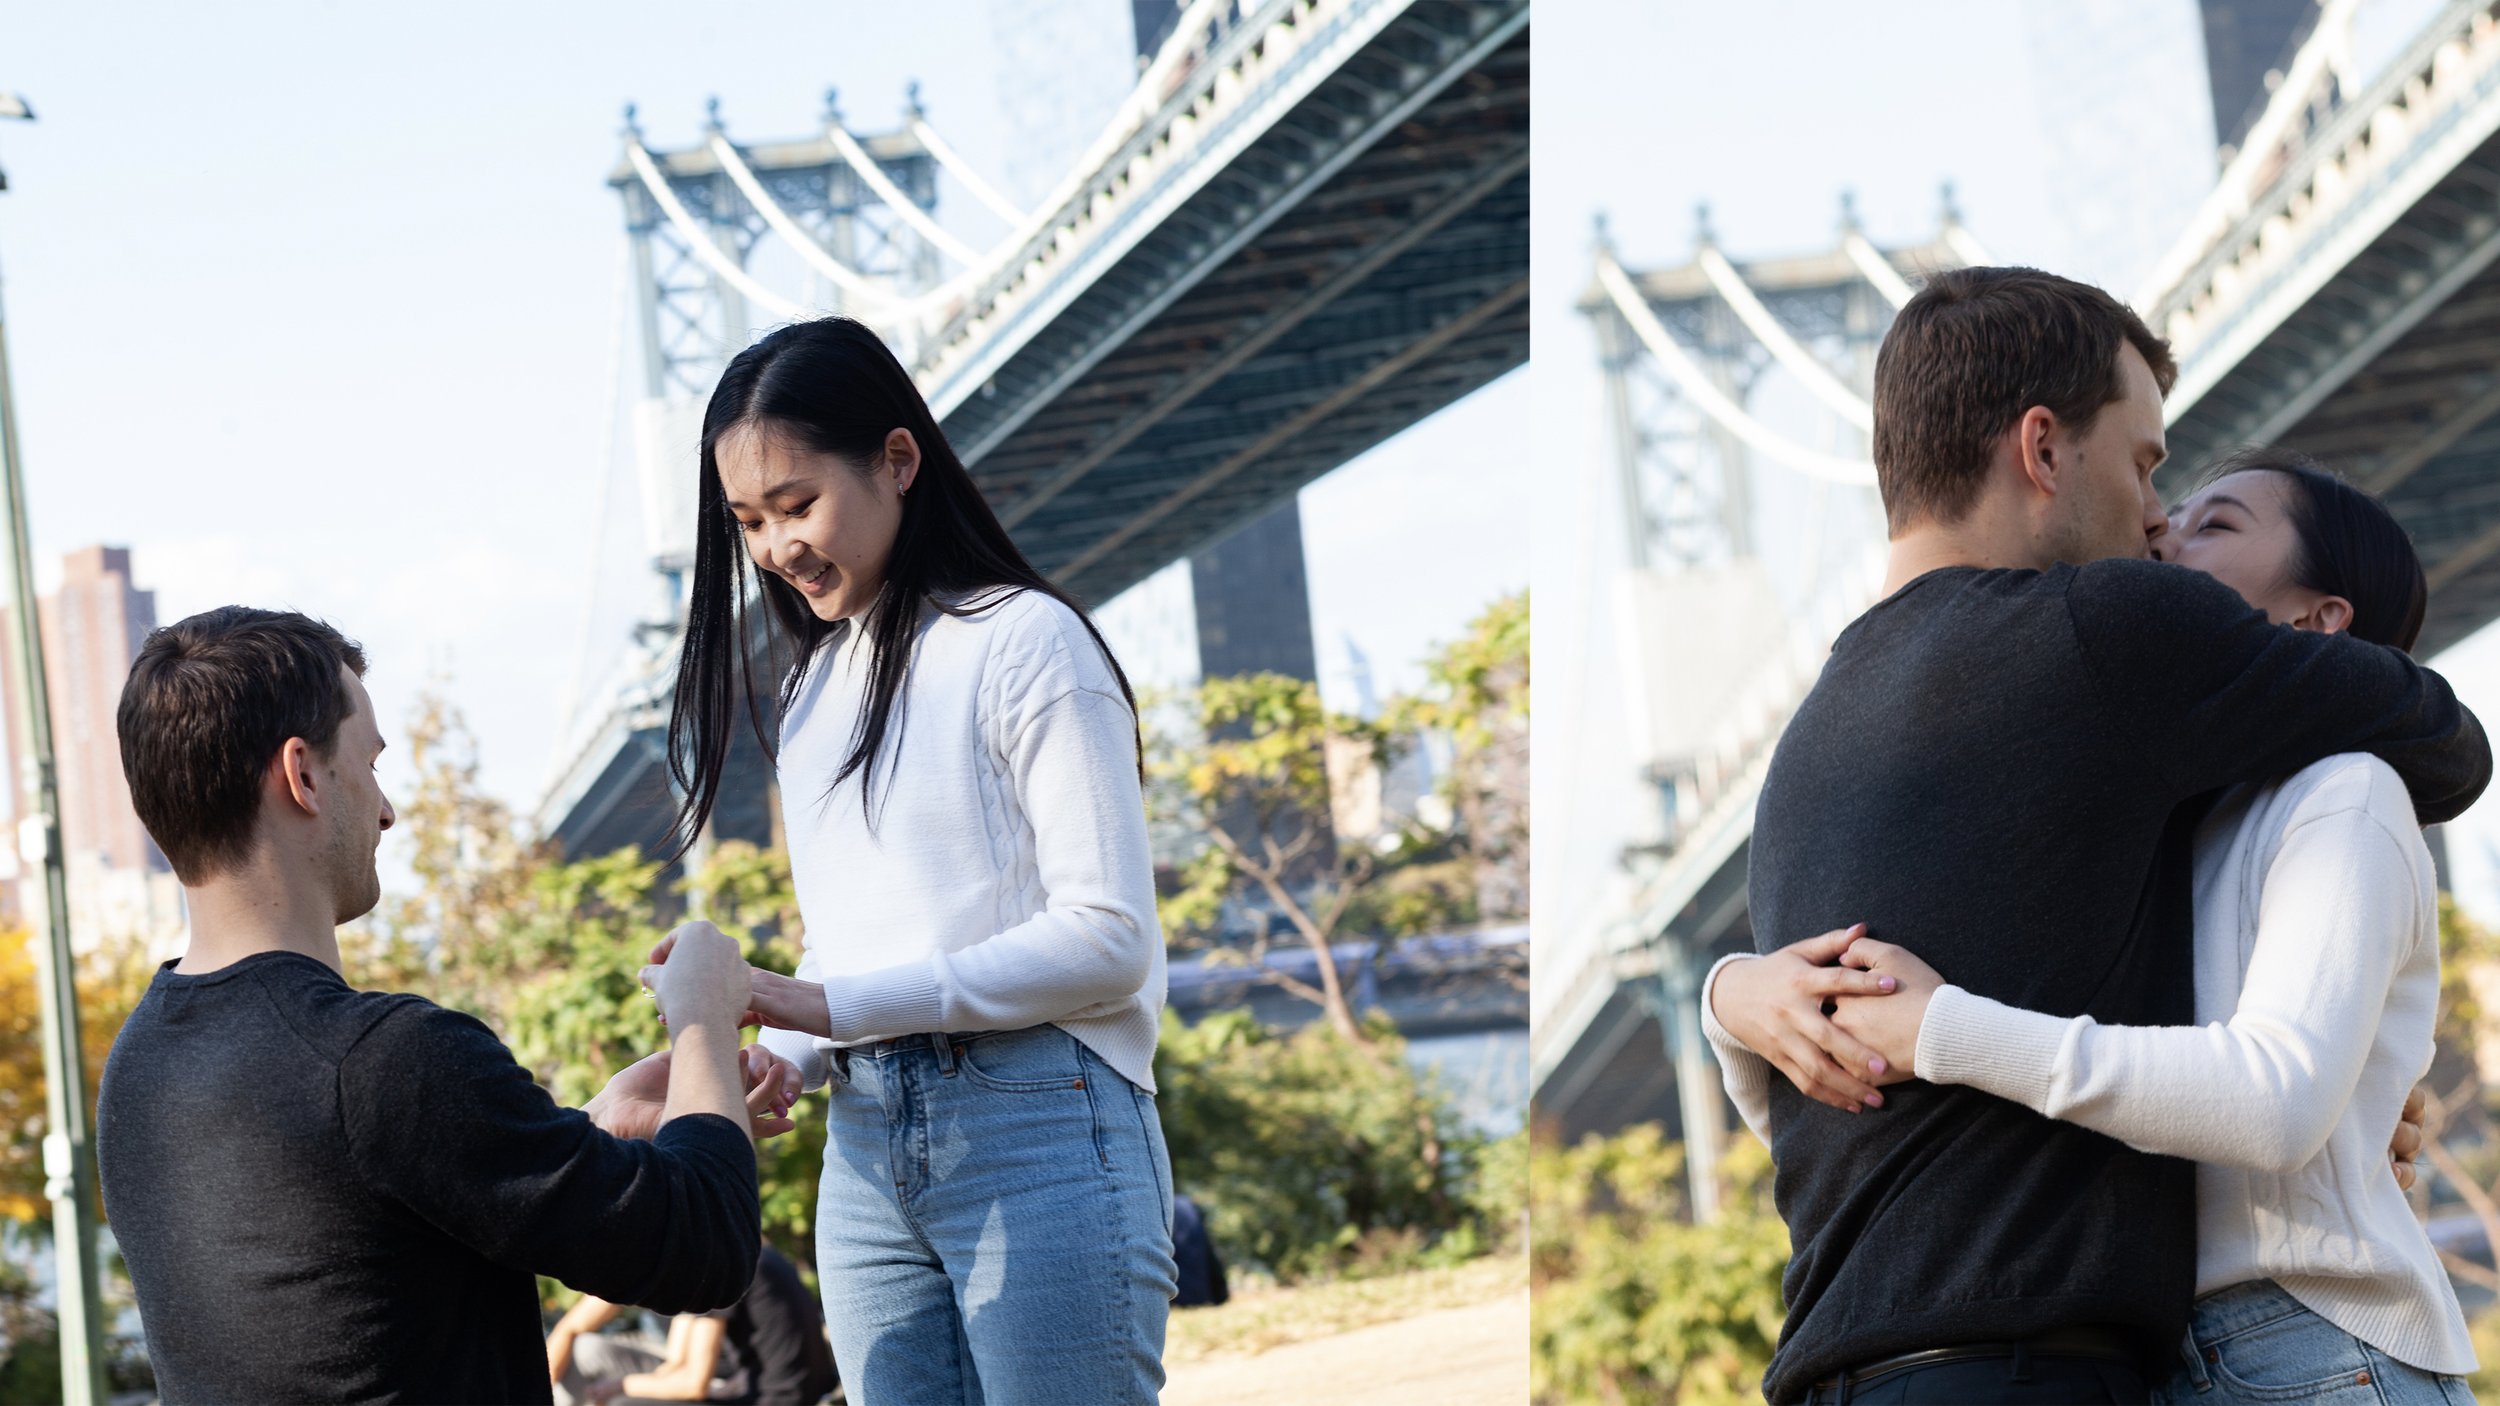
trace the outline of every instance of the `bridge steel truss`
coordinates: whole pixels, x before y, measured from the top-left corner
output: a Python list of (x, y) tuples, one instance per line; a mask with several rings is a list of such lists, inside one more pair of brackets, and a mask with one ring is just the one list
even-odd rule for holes
[[(1118, 204), (1080, 251), (1046, 232), (935, 339), (925, 378), (945, 429), (1028, 556), (1086, 599), (1101, 601), (1239, 526), (1319, 476), (1527, 361), (1528, 4), (1521, 0), (1274, 0), (1245, 10), (1184, 88), (1069, 207)], [(1196, 131), (1189, 155), (1158, 159), (1175, 126), (1213, 100), (1237, 71), (1270, 86)]]
[[(647, 397), (707, 396), (730, 356), (746, 344), (751, 323), (747, 296), (699, 258), (688, 237), (667, 216), (630, 161), (621, 161), (608, 180), (623, 202), (635, 274)], [(845, 160), (829, 134), (840, 114), (829, 110), (827, 136), (738, 147), (736, 151), (772, 200), (831, 258), (902, 293), (924, 290), (938, 281), (939, 251), (901, 219)], [(754, 207), (708, 142), (687, 150), (651, 154), (671, 193), (729, 259), (742, 268), (770, 232), (766, 216)], [(913, 128), (858, 138), (888, 180), (924, 211), (935, 209), (937, 168), (932, 154)], [(826, 312), (847, 311), (842, 292), (827, 292)], [(639, 144), (629, 107), (627, 139)], [(716, 114), (706, 136), (723, 135)]]
[(2202, 469), (2242, 445), (2273, 444), (2314, 455), (2384, 498), (2414, 538), (2433, 587), (2420, 652), (2426, 655), (2457, 642), (2500, 613), (2500, 18), (2493, 3), (2450, 3), (2377, 81), (2312, 111), (2280, 153), (2280, 173), (2257, 189), (2217, 235), (2187, 248), (2181, 271), (2147, 299), (2153, 324), (2172, 338), (2183, 372), (2170, 402), (2168, 491), (2182, 492)]

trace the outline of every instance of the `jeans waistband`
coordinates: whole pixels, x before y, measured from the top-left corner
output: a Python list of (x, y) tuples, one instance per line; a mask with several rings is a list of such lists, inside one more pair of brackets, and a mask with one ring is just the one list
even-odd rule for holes
[(1046, 1025), (1006, 1031), (984, 1030), (918, 1033), (846, 1046), (836, 1046), (830, 1052), (835, 1075), (848, 1083), (852, 1062), (861, 1059), (882, 1060), (922, 1053), (933, 1055), (942, 1073), (952, 1074), (958, 1054), (964, 1044), (972, 1040), (1022, 1034), (1055, 1028)]
[(2305, 1310), (2305, 1306), (2271, 1280), (2257, 1280), (2232, 1286), (2198, 1298), (2191, 1307), (2191, 1336), (2202, 1342), (2227, 1337)]

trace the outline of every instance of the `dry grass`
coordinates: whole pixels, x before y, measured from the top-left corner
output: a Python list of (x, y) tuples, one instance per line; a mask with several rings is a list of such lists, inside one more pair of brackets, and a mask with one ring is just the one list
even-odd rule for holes
[(1487, 1256), (1455, 1267), (1419, 1270), (1377, 1277), (1284, 1287), (1264, 1282), (1237, 1283), (1233, 1297), (1223, 1306), (1176, 1310), (1170, 1320), (1165, 1358), (1168, 1365), (1217, 1357), (1255, 1354), (1282, 1345), (1327, 1337), (1367, 1325), (1403, 1319), (1432, 1310), (1482, 1303), (1525, 1290), (1527, 1282), (1526, 1258), (1521, 1254)]

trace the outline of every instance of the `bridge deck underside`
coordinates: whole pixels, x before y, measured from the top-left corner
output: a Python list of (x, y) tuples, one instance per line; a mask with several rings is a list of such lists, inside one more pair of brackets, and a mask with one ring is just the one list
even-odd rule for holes
[[(1170, 292), (1174, 279), (1324, 155), (1333, 136), (1393, 95), (1418, 46), (1446, 46), (1484, 6), (1424, 3), (1399, 20), (1144, 241), (946, 420), (950, 440), (977, 447), (972, 470), (1035, 564), (1086, 598), (1099, 602), (1244, 522), (1309, 482), (1527, 360), (1528, 35), (1520, 30), (1142, 323), (1138, 310)], [(1090, 356), (1081, 378), (1054, 395), (1048, 383)]]
[(2383, 496), (2411, 534), (2434, 585), (2420, 651), (2424, 656), (2457, 642), (2500, 613), (2500, 263), (2500, 139), (2478, 149), (2288, 317), (2172, 426), (2164, 489), (2175, 498), (2220, 457), (2271, 432), (2271, 443), (2312, 455)]

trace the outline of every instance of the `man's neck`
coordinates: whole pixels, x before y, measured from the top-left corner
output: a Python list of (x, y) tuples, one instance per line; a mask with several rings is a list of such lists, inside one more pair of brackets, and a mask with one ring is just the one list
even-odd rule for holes
[(2046, 566), (2031, 535), (2017, 525), (1995, 522), (1983, 509), (1962, 522), (1949, 525), (1921, 523), (1895, 535), (1890, 542), (1882, 596), (1887, 598), (1920, 576), (1950, 566), (1986, 569), (2038, 569)]
[(293, 882), (266, 856), (256, 856), (246, 869), (220, 874), (199, 885), (184, 887), (191, 928), (189, 945), (174, 970), (185, 975), (212, 972), (263, 952), (292, 952), (311, 957), (343, 975), (343, 963), (335, 933), (335, 900), (299, 879)]

